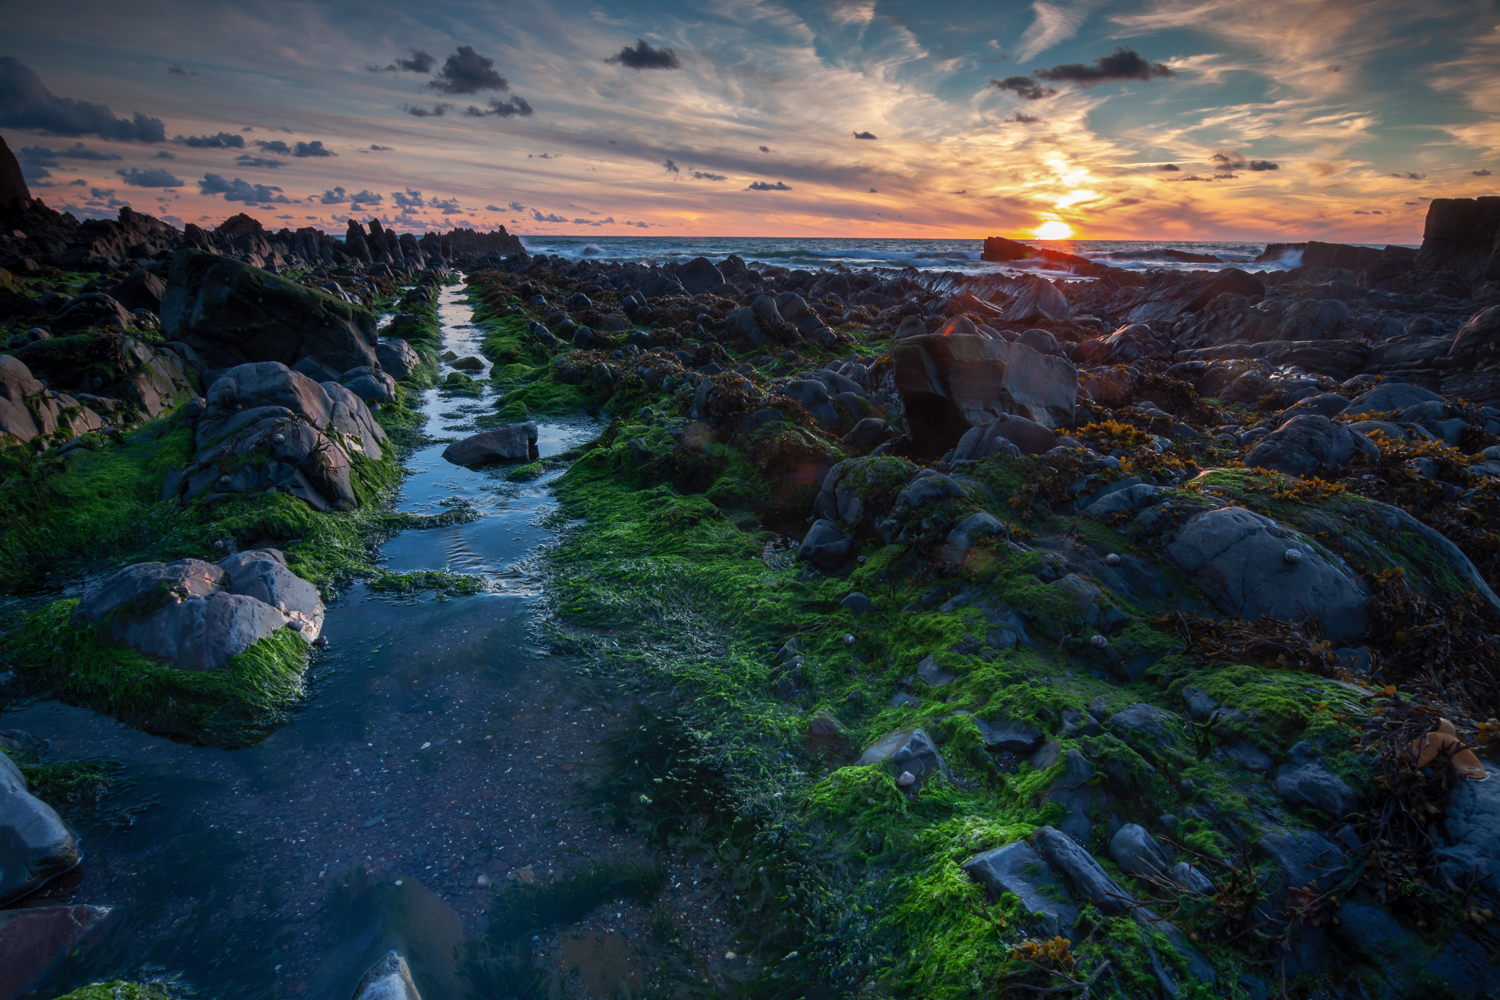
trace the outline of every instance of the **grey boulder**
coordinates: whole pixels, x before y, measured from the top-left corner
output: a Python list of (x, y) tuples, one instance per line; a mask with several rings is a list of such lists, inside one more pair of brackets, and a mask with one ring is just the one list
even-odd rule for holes
[(1449, 351), (1449, 356), (1459, 361), (1471, 363), (1493, 361), (1500, 352), (1500, 306), (1491, 306), (1474, 315), (1458, 332)]
[(1290, 807), (1313, 807), (1335, 820), (1342, 819), (1359, 808), (1358, 796), (1348, 784), (1318, 761), (1307, 744), (1300, 743), (1291, 749), (1292, 763), (1279, 768), (1274, 783), (1275, 790)]
[(380, 368), (398, 380), (409, 380), (422, 362), (421, 355), (405, 339), (395, 339), (378, 343), (375, 348)]
[(1484, 761), (1491, 778), (1479, 781), (1467, 779), (1456, 781), (1449, 792), (1442, 839), (1434, 856), (1455, 886), (1467, 886), (1472, 881), (1493, 906), (1500, 906), (1500, 818), (1500, 781), (1495, 780), (1493, 762)]
[(989, 424), (1002, 414), (1021, 416), (1050, 429), (1067, 425), (1073, 421), (1078, 392), (1077, 367), (1063, 358), (1043, 354), (1021, 344), (974, 335), (929, 334), (902, 339), (893, 345), (894, 381), (904, 407), (910, 437), (919, 449), (938, 455), (954, 447), (969, 429)]
[(909, 771), (918, 779), (918, 786), (932, 774), (940, 773), (951, 781), (951, 773), (932, 739), (920, 728), (894, 731), (864, 751), (854, 766), (869, 766), (889, 762), (898, 772)]
[(1149, 879), (1160, 878), (1166, 871), (1170, 863), (1168, 856), (1151, 834), (1138, 824), (1128, 823), (1121, 826), (1111, 838), (1109, 846), (1110, 855), (1123, 871), (1129, 874)]
[(528, 422), (479, 433), (449, 445), (443, 452), (443, 459), (458, 465), (474, 466), (503, 461), (526, 461), (533, 457), (538, 433), (535, 423)]
[(816, 568), (826, 571), (836, 571), (847, 559), (851, 543), (849, 537), (844, 534), (837, 522), (820, 517), (808, 530), (798, 548), (797, 559), (810, 562)]
[(81, 859), (76, 839), (53, 808), (30, 794), (24, 775), (6, 753), (0, 751), (0, 905), (6, 905), (30, 893), (55, 876), (75, 867)]
[(1419, 403), (1436, 400), (1441, 401), (1442, 395), (1405, 382), (1387, 380), (1355, 398), (1342, 412), (1351, 415), (1400, 411)]
[[(1351, 639), (1363, 633), (1368, 625), (1366, 609), (1369, 589), (1341, 558), (1324, 554), (1308, 539), (1266, 517), (1242, 508), (1226, 507), (1196, 515), (1184, 523), (1164, 552), (1223, 612), (1254, 620), (1265, 616), (1286, 621), (1301, 621), (1310, 615), (1321, 620), (1325, 635), (1336, 641)], [(1287, 554), (1292, 548), (1301, 553), (1300, 561), (1288, 561)]]
[(1307, 476), (1323, 473), (1349, 463), (1359, 456), (1378, 461), (1380, 451), (1367, 437), (1317, 413), (1299, 413), (1260, 440), (1244, 459), (1247, 466), (1271, 469), (1298, 476)]
[(953, 459), (977, 461), (997, 455), (1015, 457), (1043, 453), (1055, 446), (1057, 436), (1051, 429), (1024, 417), (1008, 415), (1002, 415), (987, 424), (974, 427), (965, 432), (954, 449)]
[(177, 668), (187, 670), (213, 670), (223, 667), (231, 657), (238, 655), (287, 624), (287, 618), (271, 606), (248, 596), (217, 592), (207, 596), (175, 601), (169, 599), (160, 609), (145, 619), (123, 616), (112, 619), (108, 626), (109, 637), (114, 641), (144, 653), (167, 661)]
[(393, 403), (396, 398), (396, 380), (391, 374), (369, 366), (361, 366), (348, 371), (339, 377), (338, 382), (368, 404)]
[(1066, 890), (1048, 865), (1034, 849), (1024, 841), (1017, 841), (999, 848), (983, 852), (963, 863), (960, 867), (977, 882), (985, 886), (993, 898), (1010, 891), (1016, 895), (1026, 911), (1036, 919), (1049, 935), (1057, 936), (1071, 928), (1078, 916), (1078, 908), (1068, 899)]
[(228, 588), (231, 592), (254, 598), (280, 611), (306, 641), (311, 642), (318, 637), (324, 617), (325, 609), (317, 587), (295, 575), (286, 567), (284, 557), (277, 549), (240, 551), (217, 564), (226, 572)]

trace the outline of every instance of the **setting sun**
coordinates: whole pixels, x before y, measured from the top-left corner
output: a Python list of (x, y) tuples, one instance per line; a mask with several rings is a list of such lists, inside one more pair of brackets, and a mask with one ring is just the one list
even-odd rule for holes
[(1038, 239), (1047, 240), (1061, 240), (1071, 238), (1074, 234), (1074, 229), (1068, 224), (1059, 220), (1050, 220), (1043, 223), (1032, 230), (1033, 236)]

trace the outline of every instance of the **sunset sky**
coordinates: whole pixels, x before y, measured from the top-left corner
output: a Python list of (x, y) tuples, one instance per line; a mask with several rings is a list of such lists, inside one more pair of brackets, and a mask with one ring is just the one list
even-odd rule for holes
[(404, 231), (501, 224), (522, 234), (960, 237), (1053, 235), (1105, 239), (1309, 239), (1418, 243), (1428, 199), (1500, 193), (1500, 4), (1491, 1), (1213, 0), (754, 3), (749, 0), (509, 3), (216, 1), (0, 3), (0, 132), (21, 161), (35, 196), (81, 216), (113, 216), (121, 203), (174, 221), (212, 224), (243, 210), (269, 224), (342, 230), (347, 217), (379, 217)]

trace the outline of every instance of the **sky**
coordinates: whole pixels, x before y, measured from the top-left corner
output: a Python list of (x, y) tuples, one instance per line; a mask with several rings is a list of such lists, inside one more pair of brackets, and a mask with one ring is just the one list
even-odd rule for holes
[(45, 4), (0, 1), (0, 134), (19, 158), (35, 196), (81, 217), (112, 217), (123, 204), (174, 222), (212, 225), (245, 210), (269, 226), (343, 231), (348, 218), (378, 218), (404, 232), (502, 225), (519, 234), (900, 238), (1039, 238), (1419, 242), (1429, 199), (1500, 194), (1500, 0), (1037, 0), (1033, 2), (658, 0), (576, 2), (179, 0)]

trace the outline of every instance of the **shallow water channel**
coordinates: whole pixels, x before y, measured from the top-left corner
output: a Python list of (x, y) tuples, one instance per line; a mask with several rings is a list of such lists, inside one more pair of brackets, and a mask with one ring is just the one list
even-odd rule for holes
[[(412, 453), (398, 502), (401, 510), (428, 514), (465, 504), (480, 516), (466, 524), (400, 533), (380, 550), (390, 570), (450, 569), (484, 576), (488, 591), (469, 597), (386, 597), (354, 585), (330, 604), (323, 632), (330, 642), (310, 668), (308, 702), (288, 724), (257, 746), (239, 749), (191, 747), (137, 731), (89, 711), (42, 699), (3, 714), (0, 728), (25, 730), (51, 742), (48, 760), (108, 758), (123, 763), (125, 780), (95, 810), (71, 816), (86, 855), (82, 867), (25, 904), (89, 903), (113, 908), (103, 930), (36, 993), (47, 998), (97, 979), (171, 977), (199, 995), (252, 998), (280, 996), (348, 999), (363, 972), (390, 947), (405, 952), (425, 1000), (466, 995), (458, 970), (462, 942), (481, 932), (495, 891), (509, 880), (540, 881), (593, 859), (640, 855), (642, 846), (584, 811), (577, 791), (601, 738), (625, 724), (624, 704), (592, 696), (574, 681), (569, 662), (537, 646), (540, 590), (525, 561), (551, 538), (549, 476), (522, 485), (507, 481), (502, 470), (473, 471), (448, 464), (436, 443)], [(643, 934), (644, 914), (612, 905), (589, 919), (587, 949), (581, 933), (535, 946), (584, 966), (564, 992), (614, 996), (625, 979), (640, 984), (640, 961), (627, 944)], [(428, 435), (439, 439), (473, 433), (472, 416), (493, 409), (487, 384), (482, 399), (424, 394)], [(461, 288), (447, 287), (439, 304), (448, 350), (476, 356), (480, 334)], [(540, 454), (557, 454), (597, 434), (602, 424), (542, 425)], [(698, 879), (691, 869), (672, 867), (672, 890), (687, 893)]]

